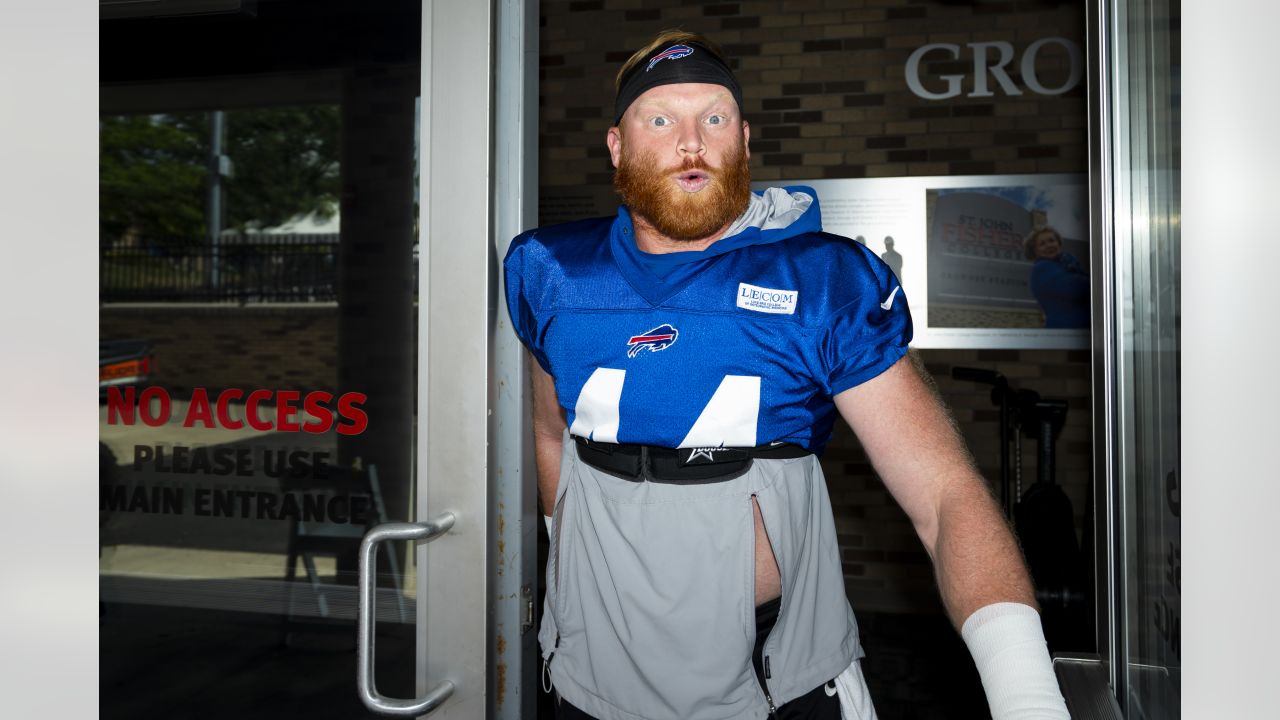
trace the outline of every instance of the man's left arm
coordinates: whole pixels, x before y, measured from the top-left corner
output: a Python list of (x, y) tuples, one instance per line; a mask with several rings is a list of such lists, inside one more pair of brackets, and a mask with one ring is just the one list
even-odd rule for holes
[(878, 376), (835, 396), (836, 407), (857, 435), (884, 484), (909, 517), (934, 564), (944, 607), (957, 630), (975, 610), (995, 602), (1016, 602), (1036, 607), (1031, 582), (1014, 537), (938, 396), (908, 355)]
[(932, 385), (910, 356), (905, 356), (881, 374), (834, 396), (836, 407), (855, 432), (887, 488), (908, 515), (933, 562), (942, 600), (949, 617), (960, 631), (978, 667), (994, 720), (1021, 718), (1068, 718), (1050, 663), (1036, 606), (1032, 584), (1014, 536), (973, 462), (960, 435)]

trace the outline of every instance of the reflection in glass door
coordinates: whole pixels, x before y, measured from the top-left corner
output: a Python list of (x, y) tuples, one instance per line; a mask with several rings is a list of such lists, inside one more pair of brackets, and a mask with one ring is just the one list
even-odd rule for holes
[[(101, 715), (105, 718), (370, 717), (355, 693), (356, 568), (360, 538), (373, 523), (415, 520), (417, 411), (416, 168), (419, 19), (416, 3), (376, 15), (330, 3), (327, 19), (286, 1), (250, 15), (103, 21), (105, 81), (133, 106), (100, 117), (100, 668)], [(378, 691), (389, 697), (415, 697), (417, 583), (414, 550), (408, 543), (381, 545), (376, 595)], [(297, 54), (295, 33), (323, 42), (334, 13), (397, 26), (373, 44), (351, 35), (344, 59), (314, 50)], [(144, 36), (173, 47), (175, 60), (161, 69), (110, 54)], [(225, 68), (188, 46), (209, 48), (216, 37)], [(228, 37), (254, 43), (251, 53), (228, 53)], [(311, 73), (291, 82), (300, 63)]]

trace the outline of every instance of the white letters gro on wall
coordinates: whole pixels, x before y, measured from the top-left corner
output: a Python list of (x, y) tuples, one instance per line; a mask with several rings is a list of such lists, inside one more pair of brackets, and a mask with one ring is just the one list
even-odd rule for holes
[[(1027, 89), (1036, 94), (1052, 96), (1064, 94), (1078, 85), (1083, 77), (1083, 58), (1081, 50), (1073, 41), (1060, 37), (1049, 37), (1033, 41), (1023, 52), (1019, 66), (1021, 78)], [(991, 97), (995, 94), (989, 84), (989, 77), (994, 78), (1002, 93), (1011, 96), (1023, 95), (1022, 91), (1008, 74), (1006, 68), (1015, 58), (1014, 46), (1006, 41), (969, 42), (965, 46), (972, 53), (972, 86), (966, 97)], [(961, 95), (965, 74), (945, 74), (936, 76), (945, 83), (945, 90), (936, 91), (926, 88), (920, 76), (920, 65), (927, 55), (934, 52), (934, 60), (948, 56), (953, 60), (959, 60), (962, 54), (961, 45), (948, 43), (932, 43), (917, 48), (909, 57), (905, 66), (905, 78), (912, 93), (926, 100), (943, 100)], [(1068, 52), (1070, 67), (1067, 80), (1057, 87), (1047, 87), (1042, 83), (1037, 71), (1037, 58), (1042, 49), (1050, 45), (1059, 45)]]

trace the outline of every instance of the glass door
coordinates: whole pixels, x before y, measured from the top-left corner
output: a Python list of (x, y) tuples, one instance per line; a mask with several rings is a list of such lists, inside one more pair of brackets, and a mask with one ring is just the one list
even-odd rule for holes
[[(405, 74), (401, 94), (373, 118), (361, 111), (359, 83), (347, 83), (338, 103), (102, 115), (101, 127), (100, 496), (101, 689), (103, 717), (353, 717), (362, 714), (353, 684), (357, 553), (362, 535), (376, 523), (413, 520), (415, 491), (417, 302), (414, 286), (414, 74)], [(413, 696), (417, 564), (410, 545), (392, 542), (379, 553), (377, 601), (380, 680), (387, 695)], [(397, 161), (373, 168), (350, 147), (398, 145)], [(358, 208), (340, 199), (357, 188), (363, 199)]]
[[(423, 520), (422, 461), (427, 449), (419, 387), (425, 382), (419, 231), (422, 10), (419, 2), (390, 2), (370, 11), (357, 4), (284, 1), (210, 14), (103, 18), (102, 109), (100, 117), (100, 693), (103, 718), (372, 718), (356, 693), (357, 574), (361, 539), (375, 524)], [(377, 690), (386, 697), (409, 698), (422, 694), (422, 543), (389, 541), (378, 547), (373, 598)], [(482, 324), (457, 337), (485, 340)]]
[[(531, 224), (532, 126), (522, 120), (536, 104), (526, 47), (537, 13), (511, 2), (501, 7), (505, 44), (494, 51), (495, 9), (469, 0), (236, 3), (212, 9), (179, 3), (103, 11), (100, 122), (100, 715), (111, 718), (354, 718), (388, 714), (416, 717), (431, 696), (450, 717), (524, 717), (533, 699), (532, 546), (536, 520), (524, 427), (526, 396), (518, 349), (499, 314), (496, 247)], [(427, 541), (420, 527), (447, 516), (451, 531)], [(373, 555), (361, 540), (390, 534)], [(493, 77), (505, 94), (495, 105)]]
[[(354, 691), (357, 550), (364, 532), (377, 523), (413, 520), (416, 485), (417, 296), (414, 284), (415, 205), (413, 201), (416, 71), (381, 77), (401, 92), (374, 91), (347, 79), (337, 103), (106, 114), (101, 117), (100, 501), (101, 685), (103, 717), (355, 717), (364, 714)], [(388, 542), (380, 551), (377, 594), (379, 682), (386, 695), (413, 697), (417, 567), (412, 545)], [(373, 164), (360, 149), (385, 151), (385, 161)], [(367, 111), (379, 93), (378, 113)]]

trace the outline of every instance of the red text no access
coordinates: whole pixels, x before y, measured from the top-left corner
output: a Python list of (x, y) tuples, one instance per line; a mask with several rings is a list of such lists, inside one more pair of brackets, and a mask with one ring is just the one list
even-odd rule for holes
[[(349, 392), (336, 397), (327, 391), (313, 391), (303, 395), (301, 391), (258, 389), (249, 391), (233, 388), (222, 390), (213, 401), (205, 388), (194, 388), (182, 423), (183, 427), (203, 427), (211, 429), (240, 429), (246, 426), (261, 431), (323, 433), (333, 429), (343, 435), (356, 435), (366, 431), (368, 424), (368, 415), (360, 406), (369, 399), (365, 393)], [(169, 393), (164, 387), (150, 386), (138, 392), (134, 386), (124, 388), (110, 387), (107, 394), (108, 424), (134, 425), (139, 421), (148, 426), (156, 427), (166, 424), (172, 417), (172, 405)], [(244, 421), (231, 417), (230, 406), (238, 402), (244, 402)]]

